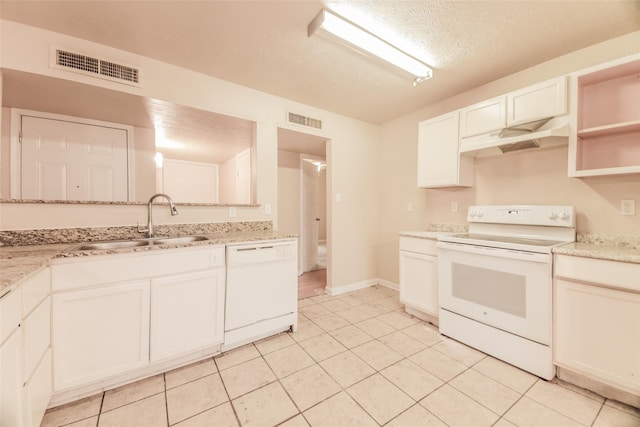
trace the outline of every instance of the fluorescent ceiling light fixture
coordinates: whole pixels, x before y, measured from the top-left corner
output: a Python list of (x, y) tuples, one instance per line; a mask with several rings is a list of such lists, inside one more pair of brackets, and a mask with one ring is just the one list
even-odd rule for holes
[(333, 38), (337, 37), (341, 41), (362, 52), (379, 58), (415, 76), (414, 85), (432, 77), (432, 69), (427, 65), (359, 26), (324, 8), (308, 26), (308, 36), (318, 33)]

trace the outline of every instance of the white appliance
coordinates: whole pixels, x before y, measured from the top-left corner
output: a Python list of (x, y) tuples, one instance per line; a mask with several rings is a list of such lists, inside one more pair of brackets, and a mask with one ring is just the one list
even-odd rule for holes
[(297, 240), (287, 240), (283, 241), (268, 241), (226, 246), (227, 282), (225, 304), (225, 328), (223, 350), (227, 350), (285, 330), (297, 331)]
[(439, 236), (438, 248), (439, 324), (441, 333), (548, 380), (556, 376), (552, 359), (552, 247), (575, 241), (575, 211), (572, 206), (502, 205), (498, 206), (471, 206), (468, 211), (469, 233)]

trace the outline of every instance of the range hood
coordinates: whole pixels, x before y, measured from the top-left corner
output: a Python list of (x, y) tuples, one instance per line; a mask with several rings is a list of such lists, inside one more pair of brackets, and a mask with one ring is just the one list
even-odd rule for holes
[(569, 116), (558, 116), (505, 128), (491, 133), (460, 139), (460, 154), (478, 157), (493, 156), (521, 150), (563, 145), (568, 143), (569, 129)]

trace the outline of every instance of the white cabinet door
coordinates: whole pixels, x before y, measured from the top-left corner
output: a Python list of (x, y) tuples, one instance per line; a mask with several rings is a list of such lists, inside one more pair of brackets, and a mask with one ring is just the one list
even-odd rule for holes
[(459, 112), (455, 111), (420, 123), (419, 128), (417, 179), (418, 186), (428, 188), (454, 186), (473, 186), (473, 160), (468, 158), (461, 158), (459, 154)]
[(100, 288), (62, 293), (53, 296), (53, 329), (54, 389), (58, 391), (99, 380), (146, 365), (149, 359), (149, 281), (137, 282)]
[(502, 96), (475, 104), (460, 110), (460, 137), (467, 137), (484, 134), (503, 129), (506, 125), (507, 121), (506, 104), (506, 97)]
[(223, 268), (201, 272), (184, 274), (152, 280), (151, 289), (151, 327), (150, 356), (152, 362), (188, 352), (192, 350), (222, 343), (223, 339), (224, 301), (225, 282)]
[(558, 78), (547, 81), (512, 92), (507, 95), (507, 126), (513, 126), (538, 120), (567, 114), (568, 110), (567, 85), (567, 78), (563, 76)]
[(604, 288), (556, 278), (555, 325), (555, 361), (559, 366), (569, 368), (634, 394), (640, 394), (640, 294)]
[(437, 258), (434, 256), (411, 252), (400, 251), (399, 274), (399, 281), (400, 301), (404, 304), (417, 309), (434, 316), (438, 317), (438, 294), (437, 271)]
[(29, 426), (36, 427), (40, 425), (49, 402), (52, 392), (52, 364), (51, 349), (48, 349), (44, 357), (31, 378), (25, 386), (24, 393), (25, 417), (25, 426)]
[(23, 403), (22, 394), (23, 388), (22, 365), (22, 333), (21, 329), (17, 328), (0, 347), (0, 426), (14, 426), (19, 427), (23, 425)]

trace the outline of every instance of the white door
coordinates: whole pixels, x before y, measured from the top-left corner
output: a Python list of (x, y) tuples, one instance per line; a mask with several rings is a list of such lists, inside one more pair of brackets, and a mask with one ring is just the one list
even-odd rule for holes
[(163, 192), (169, 195), (175, 202), (192, 203), (219, 203), (219, 172), (217, 164), (203, 163), (168, 159), (164, 159), (162, 170), (162, 187), (157, 188), (159, 192)]
[(318, 172), (317, 167), (306, 159), (301, 162), (302, 172), (302, 221), (303, 259), (303, 271), (306, 272), (314, 269), (317, 265), (318, 253), (318, 187)]
[(50, 118), (37, 117), (22, 115), (21, 120), (21, 178), (23, 199), (99, 201), (128, 201), (127, 130)]
[(405, 304), (437, 317), (439, 308), (438, 299), (437, 268), (437, 257), (413, 252), (404, 251), (400, 251), (399, 268), (399, 291), (400, 301)]
[(184, 353), (208, 346), (222, 343), (224, 330), (224, 291), (225, 285), (223, 268), (207, 271), (178, 275), (152, 280), (151, 291), (151, 319), (150, 360), (155, 361)]
[(149, 281), (141, 281), (131, 283), (87, 290), (68, 292), (53, 295), (52, 335), (54, 368), (54, 390), (58, 391), (100, 380), (147, 365), (149, 360)]
[(22, 388), (23, 384), (22, 369), (22, 332), (18, 327), (0, 347), (0, 426), (23, 426), (23, 421)]

